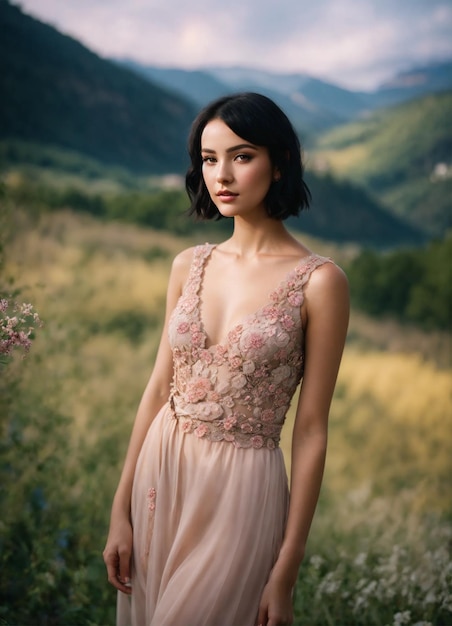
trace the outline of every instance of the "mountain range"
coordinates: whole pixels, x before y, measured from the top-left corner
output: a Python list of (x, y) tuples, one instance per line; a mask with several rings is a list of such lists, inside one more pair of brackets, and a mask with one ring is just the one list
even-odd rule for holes
[[(133, 175), (182, 173), (187, 165), (186, 142), (189, 126), (200, 107), (215, 97), (240, 90), (259, 91), (270, 96), (284, 108), (300, 133), (311, 165), (318, 162), (317, 154), (333, 159), (326, 169), (311, 167), (308, 173), (314, 194), (313, 210), (303, 220), (309, 232), (323, 237), (333, 220), (336, 240), (369, 242), (378, 239), (389, 244), (420, 240), (422, 232), (435, 235), (448, 221), (442, 217), (434, 220), (436, 230), (425, 228), (422, 223), (427, 210), (440, 211), (442, 215), (450, 209), (450, 202), (445, 200), (436, 207), (428, 182), (429, 170), (422, 171), (411, 164), (421, 162), (426, 145), (433, 160), (427, 164), (430, 169), (439, 161), (449, 163), (452, 132), (449, 127), (441, 134), (449, 101), (440, 94), (452, 90), (452, 61), (416, 69), (397, 76), (374, 92), (353, 92), (304, 74), (280, 74), (247, 68), (212, 68), (194, 71), (143, 66), (131, 60), (104, 60), (72, 38), (28, 15), (8, 0), (0, 0), (0, 171), (22, 161), (62, 171), (66, 167), (78, 167), (85, 158), (90, 173), (108, 166), (120, 166)], [(382, 177), (388, 183), (393, 162), (372, 150), (366, 152), (367, 166), (372, 175), (358, 177), (341, 165), (344, 159), (351, 164), (350, 151), (372, 133), (390, 136), (382, 148), (388, 155), (393, 151), (391, 143), (397, 135), (391, 115), (397, 110), (397, 123), (405, 126), (398, 139), (400, 157), (396, 170), (398, 180), (390, 180), (381, 194), (378, 180)], [(399, 211), (398, 181), (406, 187), (422, 178), (422, 186), (410, 197), (413, 205), (423, 202), (422, 219), (411, 219), (416, 210)], [(428, 127), (426, 120), (433, 115), (441, 130), (420, 142), (416, 141), (420, 127)], [(434, 99), (435, 107), (416, 106), (423, 98)], [(438, 198), (446, 188), (441, 180), (433, 191)], [(404, 115), (405, 107), (411, 106), (423, 115)], [(336, 131), (342, 138), (337, 143)]]
[(376, 90), (369, 92), (348, 90), (338, 86), (301, 73), (275, 73), (243, 67), (214, 67), (201, 70), (186, 70), (174, 68), (162, 68), (145, 65), (129, 59), (116, 59), (117, 64), (127, 67), (140, 75), (189, 99), (199, 107), (203, 106), (211, 100), (231, 92), (242, 91), (258, 91), (274, 99), (286, 112), (297, 128), (307, 137), (321, 130), (368, 115), (377, 109), (398, 104), (427, 94), (452, 90), (452, 60), (421, 67), (415, 67), (408, 71), (398, 74), (389, 82), (383, 84)]

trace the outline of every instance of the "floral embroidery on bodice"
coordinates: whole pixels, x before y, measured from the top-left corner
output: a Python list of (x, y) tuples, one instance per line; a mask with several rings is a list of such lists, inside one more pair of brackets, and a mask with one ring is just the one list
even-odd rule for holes
[(174, 370), (170, 399), (173, 415), (182, 431), (213, 441), (232, 442), (236, 447), (274, 449), (279, 445), (280, 433), (293, 396), (303, 374), (304, 346), (300, 308), (303, 302), (303, 288), (313, 270), (330, 259), (313, 254), (302, 259), (277, 287), (271, 292), (267, 303), (246, 317), (229, 331), (225, 342), (207, 347), (208, 341), (200, 316), (200, 293), (205, 264), (215, 246), (210, 243), (195, 247), (188, 279), (169, 321), (169, 340), (173, 352)]

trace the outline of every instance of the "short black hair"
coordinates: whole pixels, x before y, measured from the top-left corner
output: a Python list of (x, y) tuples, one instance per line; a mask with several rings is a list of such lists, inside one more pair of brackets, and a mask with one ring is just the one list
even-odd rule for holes
[(267, 214), (274, 219), (283, 220), (290, 216), (297, 216), (301, 210), (309, 207), (311, 195), (303, 177), (304, 171), (301, 154), (300, 142), (292, 125), (285, 113), (269, 98), (258, 93), (246, 92), (226, 96), (218, 99), (208, 105), (201, 111), (192, 124), (188, 142), (188, 147), (191, 163), (186, 175), (186, 189), (191, 202), (189, 213), (203, 219), (219, 219), (223, 217), (211, 199), (205, 184), (202, 173), (201, 136), (206, 125), (214, 119), (220, 119), (238, 136), (258, 146), (267, 147), (272, 165), (280, 172), (280, 180), (272, 182), (265, 200)]

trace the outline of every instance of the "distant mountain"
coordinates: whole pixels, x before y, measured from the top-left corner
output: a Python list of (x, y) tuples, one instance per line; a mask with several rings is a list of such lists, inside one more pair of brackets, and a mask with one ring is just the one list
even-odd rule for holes
[(452, 90), (452, 61), (448, 60), (443, 62), (434, 63), (426, 66), (416, 67), (398, 74), (391, 80), (383, 84), (375, 91), (369, 94), (361, 94), (363, 101), (374, 109), (380, 107), (385, 107), (408, 101), (429, 94)]
[(226, 85), (211, 74), (202, 70), (196, 71), (188, 71), (180, 69), (164, 69), (152, 66), (143, 65), (135, 61), (126, 59), (116, 61), (118, 64), (126, 67), (154, 83), (162, 86), (189, 99), (199, 108), (208, 102), (222, 96), (229, 89)]
[(318, 167), (367, 188), (395, 213), (432, 235), (442, 235), (452, 224), (452, 91), (431, 95), (386, 109), (382, 109), (367, 119), (343, 126), (328, 132), (318, 139), (317, 145), (311, 154), (312, 163)]
[(166, 68), (144, 65), (130, 59), (117, 61), (145, 77), (190, 99), (200, 107), (213, 99), (232, 92), (243, 91), (258, 91), (273, 98), (287, 113), (302, 136), (309, 142), (313, 135), (328, 128), (362, 117), (379, 108), (389, 106), (428, 94), (452, 89), (452, 62), (438, 63), (398, 75), (392, 81), (371, 92), (359, 92), (345, 89), (333, 84), (302, 73), (277, 73), (243, 67), (208, 67), (197, 70), (185, 70), (178, 68)]
[(188, 98), (200, 108), (212, 100), (228, 94), (240, 91), (257, 91), (273, 99), (282, 107), (305, 140), (315, 132), (328, 128), (351, 118), (348, 114), (343, 118), (343, 110), (336, 112), (332, 109), (325, 109), (316, 102), (305, 97), (300, 91), (300, 87), (307, 79), (302, 75), (285, 75), (239, 68), (195, 70), (187, 70), (171, 68), (167, 69), (144, 65), (128, 59), (115, 61), (140, 75), (184, 97)]
[(135, 73), (97, 56), (73, 39), (63, 35), (53, 28), (24, 14), (19, 8), (4, 0), (0, 1), (0, 139), (18, 139), (70, 149), (108, 163), (121, 165), (131, 169), (157, 172), (180, 171), (186, 166), (186, 139), (189, 125), (195, 114), (195, 108), (184, 98), (139, 77)]

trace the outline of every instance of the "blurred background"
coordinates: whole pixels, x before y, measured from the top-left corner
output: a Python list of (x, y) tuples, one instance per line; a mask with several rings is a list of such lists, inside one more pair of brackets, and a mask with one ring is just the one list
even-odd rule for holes
[[(161, 330), (167, 281), (172, 257), (188, 245), (227, 238), (231, 223), (195, 223), (184, 214), (189, 204), (183, 187), (188, 129), (198, 110), (211, 99), (236, 91), (257, 91), (272, 97), (288, 114), (301, 138), (313, 202), (310, 211), (288, 222), (292, 232), (314, 251), (333, 257), (349, 275), (352, 299), (350, 330), (331, 413), (330, 440), (324, 486), (295, 595), (296, 626), (452, 625), (452, 393), (451, 332), (452, 274), (452, 6), (448, 1), (324, 0), (309, 4), (297, 0), (214, 3), (150, 2), (26, 0), (20, 4), (0, 1), (0, 625), (113, 625), (116, 593), (108, 586), (101, 555), (106, 537), (110, 507), (139, 399), (150, 374)], [(290, 412), (282, 442), (288, 466), (292, 416)]]

